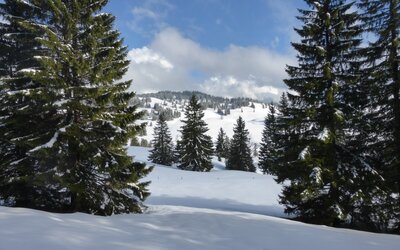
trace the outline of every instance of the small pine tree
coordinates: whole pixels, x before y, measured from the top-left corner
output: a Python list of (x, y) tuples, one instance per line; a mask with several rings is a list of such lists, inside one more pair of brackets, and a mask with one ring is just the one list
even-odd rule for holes
[(248, 131), (245, 127), (245, 123), (241, 116), (239, 117), (236, 124), (234, 128), (234, 133), (233, 138), (231, 141), (228, 160), (227, 158), (226, 168), (230, 170), (239, 170), (244, 171), (255, 172), (256, 170), (251, 156), (251, 152), (249, 144), (250, 140)]
[(213, 151), (213, 144), (211, 139), (212, 138), (205, 134), (208, 130), (207, 126), (203, 119), (204, 115), (201, 105), (195, 95), (192, 96), (184, 111), (186, 120), (181, 121), (185, 124), (181, 128), (182, 138), (177, 142), (179, 168), (185, 170), (198, 171), (203, 172), (212, 170), (211, 158)]
[(264, 122), (264, 129), (262, 135), (262, 140), (259, 152), (259, 166), (262, 170), (264, 174), (268, 173), (269, 174), (274, 174), (274, 168), (276, 167), (275, 163), (277, 155), (276, 149), (277, 151), (276, 138), (277, 134), (276, 113), (275, 106), (271, 105), (269, 107), (269, 113)]
[(216, 156), (218, 157), (218, 161), (221, 161), (221, 158), (225, 158), (227, 154), (226, 153), (228, 149), (227, 147), (227, 143), (226, 141), (227, 137), (225, 132), (221, 127), (217, 138), (217, 140), (215, 150)]
[(156, 125), (154, 129), (154, 138), (152, 141), (153, 148), (154, 149), (150, 150), (149, 161), (153, 162), (153, 163), (171, 166), (174, 160), (174, 152), (172, 143), (172, 139), (165, 119), (163, 115), (160, 115)]

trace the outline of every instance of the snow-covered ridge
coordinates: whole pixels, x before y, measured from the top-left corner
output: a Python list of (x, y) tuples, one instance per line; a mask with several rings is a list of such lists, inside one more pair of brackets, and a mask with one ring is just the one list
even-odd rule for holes
[[(207, 133), (215, 141), (221, 126), (229, 137), (233, 137), (233, 128), (240, 115), (246, 123), (246, 128), (249, 130), (251, 142), (259, 144), (261, 142), (262, 132), (264, 125), (264, 120), (269, 112), (268, 106), (262, 103), (258, 103), (254, 102), (254, 108), (250, 106), (230, 110), (230, 114), (226, 115), (222, 115), (218, 114), (217, 109), (207, 108), (209, 109), (204, 110), (204, 119), (208, 126), (209, 130)], [(151, 102), (149, 104), (150, 108), (141, 108), (142, 111), (147, 111), (147, 113), (151, 113), (155, 104), (181, 112), (181, 117), (167, 122), (173, 139), (175, 141), (181, 136), (179, 131), (182, 124), (181, 120), (185, 118), (183, 112), (185, 101), (177, 104), (164, 100), (155, 98), (151, 98)], [(156, 122), (149, 117), (145, 117), (138, 122), (143, 122), (147, 124), (146, 129), (146, 136), (139, 136), (139, 140), (144, 139), (150, 142), (153, 138), (153, 127)]]

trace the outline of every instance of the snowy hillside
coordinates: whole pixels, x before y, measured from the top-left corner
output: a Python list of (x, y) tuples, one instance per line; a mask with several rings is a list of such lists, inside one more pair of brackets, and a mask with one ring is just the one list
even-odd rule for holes
[[(146, 179), (152, 181), (149, 188), (152, 194), (145, 202), (149, 205), (174, 205), (217, 209), (231, 211), (241, 211), (275, 216), (284, 217), (283, 208), (278, 202), (278, 195), (281, 190), (281, 186), (276, 183), (271, 176), (239, 171), (223, 171), (225, 167), (223, 163), (213, 159), (214, 170), (210, 172), (199, 172), (185, 171), (168, 167), (157, 165)], [(147, 162), (148, 148), (132, 147), (128, 149), (130, 155), (135, 155), (137, 161)], [(151, 165), (155, 164), (147, 163)]]
[[(254, 103), (255, 108), (249, 107), (238, 108), (230, 110), (230, 114), (222, 116), (218, 114), (216, 110), (209, 108), (204, 111), (204, 119), (208, 126), (209, 130), (207, 134), (213, 138), (214, 142), (217, 137), (219, 129), (222, 127), (229, 137), (232, 137), (233, 133), (233, 128), (239, 116), (243, 118), (246, 124), (246, 128), (249, 130), (251, 143), (261, 143), (261, 137), (264, 124), (264, 120), (268, 113), (268, 108), (264, 105), (260, 103)], [(156, 104), (158, 104), (168, 108), (179, 110), (181, 113), (181, 117), (167, 122), (173, 139), (176, 140), (180, 135), (179, 130), (182, 125), (181, 121), (184, 117), (183, 110), (184, 104), (173, 104), (167, 101), (155, 98), (151, 98), (151, 103), (148, 104), (152, 107)], [(157, 122), (150, 119), (144, 119), (139, 122), (144, 122), (148, 124), (146, 127), (146, 136), (139, 137), (148, 140), (146, 141), (151, 141), (153, 137), (153, 125)], [(149, 114), (153, 108), (143, 108), (140, 110), (146, 110)]]
[[(331, 228), (324, 226), (310, 225), (270, 216), (283, 216), (282, 208), (276, 200), (281, 187), (275, 183), (270, 176), (234, 171), (225, 171), (223, 164), (214, 159), (214, 170), (208, 173), (198, 173), (180, 170), (170, 167), (156, 165), (153, 172), (146, 179), (153, 181), (149, 188), (152, 194), (146, 202), (148, 210), (145, 214), (135, 215), (117, 215), (109, 217), (102, 217), (78, 213), (72, 214), (56, 214), (26, 209), (0, 207), (0, 249), (29, 250), (56, 249), (61, 250), (74, 249), (133, 249), (138, 250), (223, 249), (232, 250), (257, 249), (290, 250), (294, 249), (315, 250), (397, 250), (400, 245), (400, 236), (370, 233), (351, 230)], [(136, 147), (130, 147), (129, 154), (135, 155), (137, 161), (147, 161), (148, 149)]]

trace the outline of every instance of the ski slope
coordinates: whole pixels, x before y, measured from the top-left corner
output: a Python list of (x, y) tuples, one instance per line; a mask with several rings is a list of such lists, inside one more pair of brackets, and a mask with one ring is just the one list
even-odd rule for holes
[[(224, 164), (213, 159), (214, 169), (209, 173), (196, 173), (165, 166), (156, 165), (153, 172), (146, 179), (152, 181), (150, 188), (152, 194), (146, 202), (148, 208), (145, 214), (114, 215), (107, 218), (79, 213), (71, 214), (57, 214), (20, 208), (12, 208), (0, 207), (0, 250), (21, 250), (25, 249), (34, 250), (56, 249), (61, 250), (83, 249), (88, 250), (116, 249), (127, 250), (178, 250), (182, 249), (235, 250), (257, 249), (262, 250), (290, 250), (294, 249), (305, 250), (398, 250), (400, 245), (400, 236), (370, 233), (358, 231), (305, 224), (278, 217), (283, 215), (283, 209), (277, 202), (280, 186), (273, 181), (272, 177), (251, 173), (224, 170)], [(139, 161), (147, 161), (148, 149), (137, 147), (130, 147), (127, 151)]]

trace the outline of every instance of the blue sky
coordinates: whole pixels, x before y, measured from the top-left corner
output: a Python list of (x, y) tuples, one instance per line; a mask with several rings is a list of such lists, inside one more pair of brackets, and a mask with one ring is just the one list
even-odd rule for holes
[(285, 64), (295, 64), (295, 51), (290, 47), (290, 42), (298, 39), (292, 27), (300, 25), (296, 19), (297, 9), (306, 7), (303, 1), (297, 0), (138, 0), (111, 0), (105, 10), (116, 16), (116, 26), (121, 32), (130, 51), (131, 66), (126, 77), (135, 81), (131, 89), (139, 93), (152, 92), (163, 90), (199, 90), (210, 94), (231, 97), (243, 96), (267, 100), (278, 100), (285, 87), (282, 80), (287, 77), (285, 71)]
[(196, 90), (219, 96), (232, 97), (247, 97), (265, 100), (278, 100), (282, 92), (286, 90), (283, 80), (287, 77), (284, 66), (296, 64), (296, 54), (289, 42), (299, 40), (292, 27), (301, 25), (296, 19), (297, 9), (307, 7), (303, 0), (110, 0), (104, 11), (109, 12), (116, 16), (116, 26), (129, 49), (130, 67), (124, 79), (133, 79), (132, 90), (138, 93), (154, 92), (162, 90)]
[(155, 34), (168, 27), (174, 27), (187, 37), (206, 47), (221, 50), (232, 44), (240, 46), (257, 46), (270, 48), (283, 53), (291, 49), (289, 44), (293, 34), (293, 26), (296, 22), (295, 16), (297, 13), (296, 8), (305, 6), (302, 0), (287, 0), (283, 1), (271, 0), (111, 0), (106, 9), (117, 17), (117, 27), (122, 33), (129, 48), (143, 47), (150, 43)]

